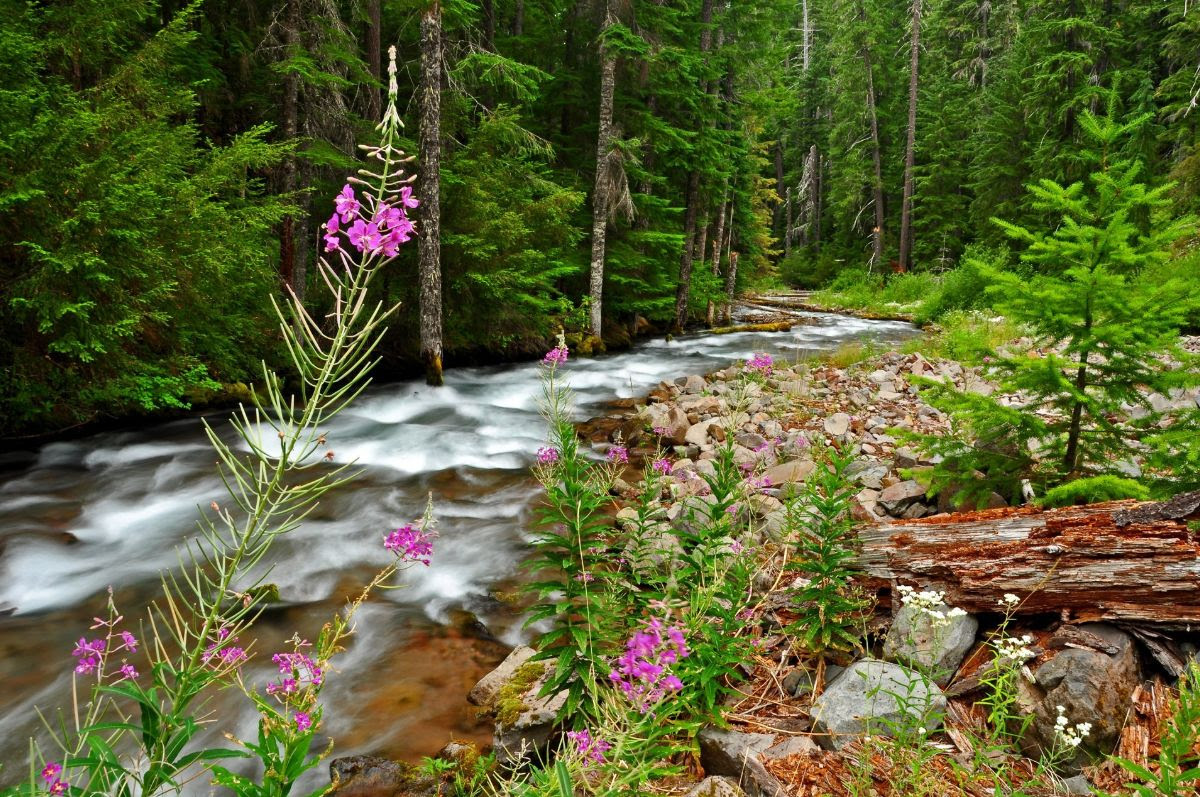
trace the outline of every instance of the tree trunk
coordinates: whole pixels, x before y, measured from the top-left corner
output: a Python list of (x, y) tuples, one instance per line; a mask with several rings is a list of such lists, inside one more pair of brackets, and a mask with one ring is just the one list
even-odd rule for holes
[(1023, 599), (1016, 611), (1022, 614), (1055, 613), (1073, 621), (1130, 621), (1182, 627), (1200, 625), (1200, 545), (1188, 531), (1187, 517), (1197, 517), (1200, 493), (1190, 493), (1160, 504), (1124, 501), (1044, 511), (1030, 507), (1002, 509), (908, 521), (861, 525), (857, 530), (862, 546), (858, 559), (873, 587), (902, 583), (946, 592), (946, 603), (973, 612), (996, 612), (1006, 592)]
[[(605, 261), (606, 229), (610, 199), (608, 195), (611, 181), (605, 179), (605, 164), (611, 147), (616, 58), (602, 42), (600, 47), (601, 61), (601, 83), (595, 178), (593, 200), (592, 240), (589, 284), (590, 308), (590, 331), (593, 336), (600, 337), (602, 329), (602, 301)], [(615, 10), (615, 0), (608, 0), (604, 25), (605, 32), (616, 23)]]
[(691, 275), (693, 264), (693, 242), (698, 212), (699, 196), (699, 170), (694, 170), (689, 173), (686, 195), (686, 206), (684, 226), (684, 237), (681, 257), (675, 309), (675, 315), (672, 330), (676, 333), (682, 332), (686, 321), (689, 301)]
[(383, 77), (381, 51), (381, 0), (367, 0), (366, 8), (367, 12), (366, 57), (368, 71), (373, 82), (368, 86), (366, 114), (368, 119), (377, 124), (382, 119), (381, 88)]
[[(883, 187), (881, 149), (876, 104), (876, 97), (873, 79), (873, 66), (869, 47), (864, 42), (863, 55), (866, 73), (867, 93), (866, 99), (869, 117), (874, 175), (873, 186), (873, 199), (875, 214), (875, 226), (873, 232), (873, 245), (872, 266), (882, 266), (884, 222)], [(859, 18), (865, 21), (865, 11), (860, 2), (859, 9)]]
[[(282, 219), (280, 234), (280, 276), (283, 284), (303, 300), (304, 286), (296, 280), (297, 219), (295, 215), (289, 214)], [(284, 72), (281, 117), (281, 134), (285, 141), (293, 141), (298, 137), (299, 89), (299, 76), (294, 70), (289, 69)], [(285, 58), (291, 57), (299, 44), (299, 32), (301, 24), (299, 0), (285, 0), (281, 38)], [(290, 154), (283, 160), (280, 190), (284, 195), (293, 195), (298, 187), (298, 166), (295, 154)]]
[[(738, 253), (730, 249), (728, 258), (729, 262), (726, 281), (726, 302), (724, 310), (724, 319), (726, 324), (732, 324), (732, 309), (735, 297), (738, 259)], [(730, 236), (730, 247), (732, 243), (732, 230)]]
[(808, 0), (802, 0), (802, 70), (806, 75), (810, 66), (810, 53), (812, 40), (809, 19), (809, 13)]
[(524, 12), (524, 0), (516, 0), (513, 20), (511, 30), (513, 36), (519, 36), (523, 35)]
[(784, 204), (785, 208), (783, 237), (784, 245), (784, 255), (785, 259), (790, 257), (791, 251), (793, 219), (792, 192), (790, 186), (786, 191), (786, 196)]
[(419, 149), (418, 192), (422, 209), (419, 232), (420, 330), (420, 355), (426, 369), (426, 382), (431, 385), (443, 384), (442, 341), (442, 283), (440, 260), (440, 109), (442, 72), (441, 9), (440, 0), (434, 0), (422, 15), (420, 28), (421, 36), (420, 136)]
[[(725, 229), (725, 216), (729, 201), (729, 192), (728, 177), (726, 181), (722, 196), (722, 200), (717, 210), (712, 241), (712, 258), (711, 271), (715, 284), (720, 284), (716, 280), (719, 276), (723, 240)], [(706, 322), (709, 327), (714, 326), (716, 319), (716, 302), (711, 298), (707, 303), (706, 314)]]
[(905, 155), (905, 165), (899, 250), (899, 266), (902, 271), (908, 270), (911, 264), (913, 175), (915, 162), (915, 142), (918, 90), (918, 70), (922, 0), (912, 0), (912, 18), (907, 135)]
[[(672, 329), (677, 333), (682, 331), (686, 322), (690, 290), (690, 283), (693, 264), (691, 243), (695, 234), (695, 228), (698, 211), (700, 174), (698, 166), (694, 165), (688, 176), (684, 230), (684, 244), (681, 257), (675, 309), (675, 317)], [(702, 26), (699, 52), (704, 55), (709, 51), (712, 41), (712, 32), (709, 26), (712, 22), (713, 0), (703, 0), (701, 10), (701, 20)], [(708, 92), (709, 87), (706, 81), (703, 87), (704, 93)]]
[(494, 0), (483, 0), (482, 5), (484, 28), (484, 36), (483, 45), (484, 49), (490, 52), (495, 52), (495, 29), (496, 31), (495, 17)]
[[(1084, 405), (1083, 401), (1075, 400), (1072, 409), (1071, 419), (1068, 432), (1068, 439), (1064, 459), (1064, 471), (1070, 475), (1074, 474), (1078, 466), (1078, 444), (1081, 433), (1082, 415)], [(1075, 389), (1079, 395), (1084, 395), (1088, 382), (1088, 370), (1090, 349), (1086, 348), (1080, 353), (1080, 363), (1075, 380)], [(1093, 323), (1092, 306), (1090, 296), (1086, 304), (1083, 336), (1090, 336)]]

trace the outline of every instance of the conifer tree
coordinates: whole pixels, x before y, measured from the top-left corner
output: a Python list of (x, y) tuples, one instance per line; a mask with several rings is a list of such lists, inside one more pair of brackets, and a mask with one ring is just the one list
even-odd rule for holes
[[(1170, 246), (1195, 222), (1190, 217), (1159, 222), (1143, 235), (1136, 220), (1167, 206), (1169, 185), (1151, 186), (1144, 182), (1139, 161), (1121, 155), (1121, 144), (1149, 120), (1145, 115), (1122, 123), (1110, 113), (1100, 118), (1084, 110), (1077, 122), (1092, 144), (1078, 155), (1094, 169), (1086, 180), (1064, 185), (1046, 178), (1028, 188), (1034, 209), (1056, 219), (1047, 231), (997, 220), (1008, 236), (1026, 247), (1021, 257), (1025, 272), (1001, 272), (986, 266), (999, 312), (1031, 329), (1036, 350), (1000, 354), (990, 371), (1001, 387), (994, 397), (965, 394), (940, 385), (934, 388), (934, 405), (951, 413), (961, 435), (942, 439), (924, 437), (925, 448), (945, 458), (937, 470), (934, 486), (969, 485), (967, 496), (998, 485), (1011, 495), (1019, 478), (1034, 477), (1045, 486), (1085, 475), (1113, 473), (1141, 433), (1159, 420), (1146, 395), (1150, 391), (1166, 392), (1196, 379), (1168, 359), (1177, 354), (1178, 332), (1191, 302), (1182, 283), (1139, 279), (1144, 268), (1167, 260)], [(988, 477), (980, 483), (971, 475), (979, 469)]]

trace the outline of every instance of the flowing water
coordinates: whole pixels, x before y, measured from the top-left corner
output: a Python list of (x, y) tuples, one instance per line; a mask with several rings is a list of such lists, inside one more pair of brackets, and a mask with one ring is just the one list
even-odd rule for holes
[[(384, 593), (359, 612), (356, 632), (324, 691), (325, 731), (338, 740), (337, 754), (368, 752), (412, 760), (436, 752), (451, 738), (485, 741), (491, 736), (464, 700), (469, 687), (523, 637), (518, 615), (504, 597), (518, 584), (538, 489), (528, 469), (544, 437), (537, 365), (529, 363), (449, 370), (440, 390), (411, 381), (375, 386), (334, 422), (326, 435), (338, 461), (357, 460), (364, 472), (354, 482), (328, 496), (310, 521), (274, 544), (269, 581), (278, 585), (281, 599), (255, 627), (255, 650), (268, 655), (296, 632), (309, 637), (390, 558), (380, 544), (387, 531), (419, 517), (432, 494), (440, 533), (432, 566), (412, 568), (401, 577), (402, 588)], [(38, 730), (34, 706), (50, 712), (70, 707), (72, 644), (102, 611), (109, 586), (132, 623), (157, 590), (157, 573), (176, 564), (176, 548), (194, 531), (198, 508), (225, 497), (198, 417), (45, 445), (23, 469), (0, 472), (0, 611), (0, 734), (0, 761), (17, 772), (30, 735)], [(789, 360), (858, 340), (893, 342), (915, 333), (909, 324), (805, 313), (817, 322), (780, 333), (744, 333), (647, 341), (626, 352), (590, 360), (572, 359), (564, 369), (574, 390), (580, 418), (596, 415), (612, 399), (640, 396), (663, 379), (715, 370), (761, 350)], [(254, 716), (243, 697), (230, 693), (216, 697), (211, 733), (254, 734)], [(228, 432), (220, 414), (209, 421)]]

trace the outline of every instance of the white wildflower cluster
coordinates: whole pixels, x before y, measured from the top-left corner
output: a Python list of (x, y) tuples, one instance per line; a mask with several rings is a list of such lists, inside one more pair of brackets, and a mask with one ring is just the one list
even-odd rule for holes
[(1012, 593), (1005, 593), (1002, 599), (998, 602), (1002, 608), (1015, 608), (1020, 602), (1020, 598), (1016, 595)]
[(1029, 647), (1034, 641), (1034, 637), (1027, 634), (1020, 637), (1001, 637), (995, 640), (993, 644), (998, 657), (1009, 660), (1018, 664), (1022, 664), (1038, 655)]
[(945, 602), (945, 596), (944, 592), (928, 590), (918, 592), (913, 587), (905, 585), (898, 585), (896, 589), (900, 593), (902, 605), (913, 607), (916, 612), (927, 617), (934, 628), (943, 628), (949, 625), (953, 618), (964, 616), (968, 614), (961, 608), (947, 608)]
[(1067, 748), (1077, 748), (1088, 735), (1092, 727), (1092, 723), (1084, 722), (1076, 724), (1073, 728), (1069, 726), (1069, 721), (1065, 714), (1065, 708), (1059, 704), (1056, 708), (1058, 714), (1055, 725), (1055, 735)]

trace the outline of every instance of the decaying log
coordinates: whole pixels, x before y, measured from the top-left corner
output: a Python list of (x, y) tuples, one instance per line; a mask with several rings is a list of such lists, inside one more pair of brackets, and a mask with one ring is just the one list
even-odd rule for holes
[(1007, 508), (861, 526), (858, 533), (863, 547), (858, 560), (875, 588), (900, 583), (945, 591), (948, 603), (972, 611), (996, 611), (1006, 592), (1021, 597), (1020, 614), (1055, 613), (1072, 622), (1125, 621), (1174, 628), (1200, 628), (1200, 545), (1188, 531), (1187, 520), (1196, 510), (1180, 510), (1186, 504), (1200, 504), (1182, 496), (1160, 504), (1122, 501), (1059, 509)]

